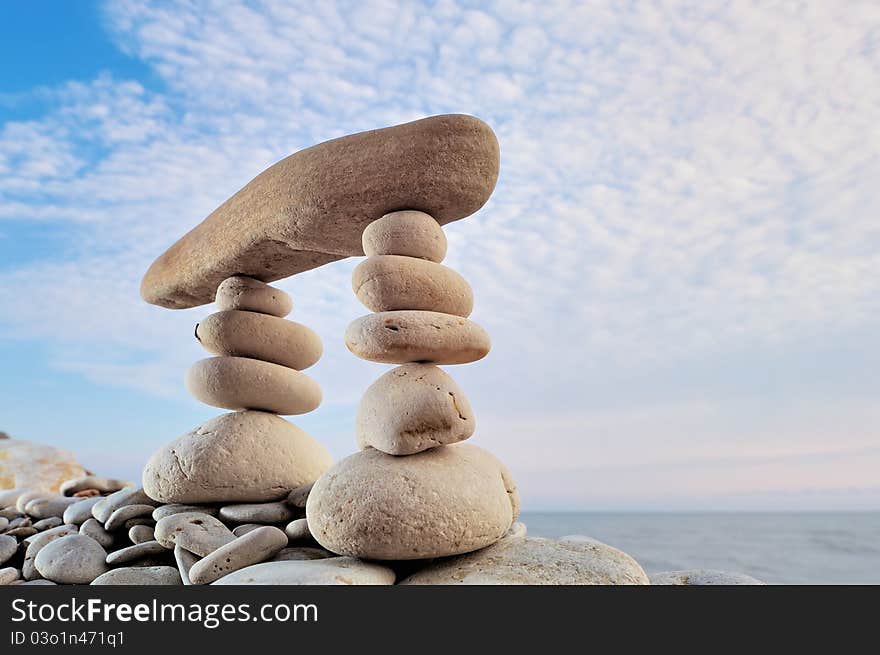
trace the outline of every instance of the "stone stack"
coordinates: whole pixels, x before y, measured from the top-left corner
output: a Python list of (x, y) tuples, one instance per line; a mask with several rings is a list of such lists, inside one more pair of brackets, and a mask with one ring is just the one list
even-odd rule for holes
[(315, 481), (333, 462), (326, 448), (300, 429), (277, 415), (302, 414), (316, 409), (322, 400), (319, 385), (301, 371), (316, 363), (323, 352), (320, 338), (308, 327), (285, 319), (293, 304), (288, 294), (255, 279), (232, 275), (218, 286), (216, 294), (217, 311), (195, 327), (195, 336), (205, 349), (216, 356), (197, 362), (187, 374), (186, 385), (194, 397), (207, 404), (235, 411), (208, 422), (154, 453), (143, 472), (143, 487), (149, 497), (162, 503), (217, 503), (275, 501), (285, 497), (293, 490)]
[(491, 348), (487, 332), (468, 319), (474, 305), (471, 288), (459, 274), (441, 264), (446, 254), (446, 238), (438, 222), (424, 211), (399, 211), (384, 215), (363, 230), (362, 245), (367, 258), (353, 272), (353, 288), (359, 300), (374, 313), (354, 321), (345, 333), (346, 346), (357, 356), (369, 361), (400, 365), (383, 375), (364, 393), (356, 418), (356, 433), (361, 452), (344, 459), (317, 481), (309, 496), (306, 509), (312, 537), (333, 553), (373, 560), (409, 560), (458, 555), (490, 546), (506, 535), (518, 514), (518, 496), (509, 472), (495, 457), (475, 446), (460, 443), (474, 434), (475, 418), (467, 399), (455, 381), (437, 365), (465, 364), (483, 358)]

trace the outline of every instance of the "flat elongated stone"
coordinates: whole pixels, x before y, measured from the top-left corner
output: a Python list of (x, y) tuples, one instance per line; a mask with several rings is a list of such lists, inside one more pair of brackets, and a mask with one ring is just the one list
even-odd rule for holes
[(270, 362), (298, 370), (303, 370), (318, 362), (322, 353), (322, 341), (314, 331), (302, 324), (273, 316), (245, 311), (230, 310), (212, 314), (198, 324), (195, 331), (196, 338), (207, 351), (215, 355), (245, 357)]
[(18, 551), (18, 541), (13, 537), (6, 535), (0, 535), (0, 566), (6, 563)]
[(292, 309), (292, 299), (288, 294), (281, 290), (255, 279), (243, 276), (232, 276), (223, 281), (217, 288), (215, 301), (219, 310), (240, 310), (270, 315), (282, 318), (290, 313)]
[(285, 548), (268, 561), (309, 560), (331, 558), (336, 557), (336, 555), (322, 548), (310, 546), (295, 546)]
[(81, 499), (76, 503), (66, 508), (63, 515), (62, 520), (67, 524), (80, 525), (93, 516), (92, 511), (95, 504), (102, 500), (102, 496), (95, 496), (85, 499)]
[(223, 577), (212, 584), (219, 585), (392, 585), (396, 575), (392, 569), (378, 564), (365, 562), (351, 557), (335, 557), (323, 559), (271, 561), (247, 567)]
[(34, 562), (40, 550), (53, 541), (70, 534), (75, 534), (78, 532), (76, 527), (72, 525), (65, 525), (47, 530), (26, 540), (27, 546), (22, 567), (22, 575), (24, 579), (29, 580), (35, 579), (40, 577), (35, 567)]
[(93, 539), (103, 547), (108, 548), (112, 546), (115, 540), (112, 534), (106, 531), (101, 523), (96, 518), (90, 518), (83, 522), (79, 529), (79, 534), (87, 536)]
[(146, 494), (143, 488), (127, 487), (103, 498), (92, 506), (92, 516), (102, 523), (106, 523), (112, 513), (117, 509), (124, 506), (140, 504), (154, 505), (158, 504)]
[(465, 440), (473, 434), (476, 422), (469, 402), (454, 380), (439, 367), (425, 364), (407, 364), (391, 370), (380, 377), (366, 390), (360, 402), (355, 421), (355, 429), (358, 444), (362, 449), (371, 446), (391, 455), (408, 455), (435, 447)]
[(362, 234), (362, 244), (365, 255), (369, 257), (376, 255), (399, 255), (424, 259), (438, 263), (444, 260), (447, 249), (447, 242), (445, 233), (433, 217), (423, 212), (406, 210), (389, 213), (369, 224)]
[(484, 357), (490, 351), (490, 338), (483, 328), (463, 317), (429, 311), (404, 310), (370, 314), (355, 320), (348, 327), (345, 334), (345, 344), (353, 354), (368, 361), (398, 364), (415, 362), (441, 364), (461, 364), (476, 361)]
[(363, 254), (361, 236), (367, 225), (387, 213), (403, 209), (425, 210), (442, 225), (475, 213), (488, 200), (498, 177), (499, 145), (490, 127), (472, 115), (442, 115), (383, 129), (374, 130), (335, 139), (295, 153), (261, 173), (155, 261), (141, 283), (141, 294), (146, 301), (171, 308), (192, 307), (212, 301), (218, 285), (230, 275), (246, 275), (268, 282), (282, 278), (349, 256)]
[(200, 360), (191, 367), (186, 377), (186, 385), (191, 394), (203, 403), (217, 407), (234, 410), (258, 410), (285, 415), (302, 414), (315, 410), (320, 404), (322, 396), (320, 386), (304, 373), (276, 364), (243, 357), (222, 356)]
[(149, 566), (145, 567), (126, 567), (114, 569), (99, 576), (91, 582), (91, 585), (157, 585), (161, 586), (182, 585), (181, 576), (176, 568), (169, 566)]
[(331, 466), (332, 458), (326, 448), (299, 428), (279, 417), (263, 412), (240, 412), (219, 416), (162, 448), (150, 458), (143, 472), (144, 487), (151, 496), (164, 502), (180, 503), (225, 502), (259, 502), (283, 499), (293, 489), (312, 482)]
[(129, 528), (128, 535), (133, 544), (138, 544), (154, 540), (155, 536), (153, 527), (146, 525), (136, 525)]
[(61, 518), (57, 516), (50, 516), (50, 517), (43, 519), (33, 523), (33, 527), (39, 531), (43, 531), (49, 529), (57, 527), (63, 524), (63, 522)]
[(179, 574), (183, 584), (188, 586), (192, 584), (189, 578), (189, 572), (191, 568), (199, 559), (199, 557), (178, 545), (174, 545), (174, 556), (178, 569)]
[(263, 526), (246, 534), (223, 546), (194, 564), (189, 571), (189, 578), (193, 585), (208, 584), (232, 572), (264, 561), (272, 557), (287, 545), (288, 539), (284, 532), (274, 526)]
[(302, 518), (291, 521), (285, 528), (285, 533), (290, 541), (297, 541), (312, 539), (307, 520), (308, 519)]
[(464, 317), (469, 316), (473, 308), (473, 293), (470, 286), (462, 276), (452, 269), (437, 263), (416, 258), (396, 255), (377, 255), (362, 261), (352, 272), (352, 289), (363, 305), (374, 312), (402, 310), (420, 310), (437, 312)]
[(140, 517), (151, 517), (154, 507), (153, 505), (141, 504), (135, 504), (121, 507), (113, 511), (105, 523), (105, 529), (109, 531), (113, 531), (118, 529), (125, 525), (128, 520)]
[(193, 512), (176, 514), (161, 519), (156, 525), (154, 533), (157, 541), (166, 548), (171, 549), (179, 546), (196, 555), (203, 557), (208, 555), (224, 545), (234, 540), (235, 536), (223, 523), (216, 518), (208, 515)]
[(219, 508), (206, 505), (194, 505), (171, 503), (173, 504), (162, 505), (155, 508), (151, 516), (156, 522), (167, 516), (179, 513), (192, 512), (202, 513), (214, 516), (218, 514)]
[(19, 570), (12, 567), (7, 567), (3, 568), (0, 568), (0, 586), (9, 585), (20, 579), (20, 574)]

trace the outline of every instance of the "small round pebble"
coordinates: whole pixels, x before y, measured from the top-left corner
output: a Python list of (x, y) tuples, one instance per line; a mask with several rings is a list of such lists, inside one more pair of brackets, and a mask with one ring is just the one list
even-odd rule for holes
[(309, 528), (307, 519), (301, 518), (290, 522), (285, 528), (285, 533), (290, 541), (297, 541), (311, 539), (312, 537)]
[(155, 529), (156, 540), (167, 549), (172, 549), (178, 545), (203, 558), (236, 538), (228, 527), (216, 518), (209, 515), (194, 512), (176, 514), (166, 517), (157, 522)]
[(215, 516), (219, 513), (219, 508), (211, 506), (203, 505), (175, 504), (167, 504), (155, 508), (152, 514), (152, 518), (157, 522), (166, 517), (174, 514), (195, 512)]
[(412, 210), (403, 210), (389, 213), (368, 225), (362, 235), (362, 246), (366, 256), (384, 255), (400, 255), (424, 259), (438, 263), (444, 260), (447, 249), (447, 240), (441, 227), (433, 217), (424, 212)]
[(32, 527), (33, 527), (39, 531), (43, 531), (49, 529), (57, 527), (63, 524), (62, 518), (57, 516), (53, 516), (40, 520), (34, 523)]
[(109, 565), (117, 565), (132, 562), (151, 555), (161, 554), (167, 552), (165, 548), (157, 541), (148, 541), (119, 549), (106, 555), (106, 563)]
[(138, 544), (154, 540), (154, 528), (147, 525), (135, 525), (130, 528), (128, 532), (129, 539), (135, 544)]
[(63, 516), (63, 523), (70, 524), (81, 525), (86, 521), (92, 517), (92, 509), (96, 503), (101, 500), (101, 496), (95, 496), (90, 498), (82, 499), (76, 503), (71, 505), (65, 509)]
[(114, 536), (105, 530), (102, 524), (96, 518), (90, 518), (83, 523), (79, 529), (79, 533), (93, 539), (103, 547), (108, 548), (112, 546), (115, 540)]
[(4, 585), (8, 585), (20, 579), (20, 572), (16, 569), (12, 567), (7, 567), (5, 568), (0, 568), (0, 586)]
[(55, 540), (43, 547), (37, 555), (35, 562), (36, 569), (43, 577), (57, 583), (76, 584), (85, 584), (89, 583), (107, 570), (105, 550), (93, 538), (80, 534), (72, 534)]
[(307, 500), (314, 483), (309, 483), (309, 484), (298, 487), (290, 492), (287, 499), (287, 502), (290, 506), (304, 510), (306, 506)]
[(228, 505), (220, 508), (219, 517), (224, 520), (239, 523), (255, 523), (264, 524), (283, 523), (293, 518), (294, 513), (285, 502), (272, 502), (268, 503), (255, 503)]
[(129, 520), (134, 518), (147, 516), (152, 520), (151, 516), (154, 509), (154, 505), (138, 504), (122, 506), (113, 511), (105, 523), (105, 529), (111, 532), (120, 528)]
[(231, 276), (219, 284), (215, 296), (215, 303), (220, 310), (240, 310), (256, 312), (281, 317), (287, 316), (292, 311), (292, 299), (287, 293), (258, 280), (244, 276)]

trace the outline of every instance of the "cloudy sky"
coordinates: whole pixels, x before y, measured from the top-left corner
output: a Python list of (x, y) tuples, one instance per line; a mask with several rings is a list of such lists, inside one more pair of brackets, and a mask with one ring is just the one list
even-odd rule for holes
[[(189, 398), (181, 381), (189, 364), (205, 355), (192, 337), (192, 326), (212, 308), (174, 311), (148, 306), (138, 298), (139, 279), (156, 256), (263, 168), (296, 150), (344, 134), (448, 112), (477, 114), (497, 131), (503, 152), (496, 194), (478, 214), (447, 227), (450, 265), (470, 280), (476, 294), (475, 320), (491, 332), (494, 350), (481, 363), (448, 368), (470, 398), (479, 419), (473, 442), (495, 451), (519, 480), (526, 509), (878, 509), (880, 503), (880, 9), (875, 2), (519, 2), (126, 2), (4, 3), (0, 18), (0, 428), (15, 436), (70, 448), (94, 471), (133, 478), (154, 449), (220, 412)], [(294, 319), (314, 327), (325, 341), (325, 357), (310, 372), (324, 387), (325, 402), (316, 413), (293, 419), (341, 457), (355, 449), (352, 425), (359, 395), (386, 367), (357, 360), (341, 343), (346, 324), (366, 312), (350, 291), (350, 259), (278, 283), (295, 297)]]

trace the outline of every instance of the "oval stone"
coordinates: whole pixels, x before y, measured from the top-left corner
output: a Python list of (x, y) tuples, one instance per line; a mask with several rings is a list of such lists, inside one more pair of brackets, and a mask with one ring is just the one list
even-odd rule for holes
[(0, 534), (0, 566), (1, 566), (14, 556), (18, 549), (18, 541), (13, 537)]
[(154, 528), (152, 526), (144, 525), (135, 525), (130, 528), (128, 532), (128, 537), (133, 544), (140, 544), (146, 542), (155, 540)]
[(156, 525), (154, 531), (156, 540), (165, 548), (172, 549), (179, 546), (194, 554), (202, 557), (206, 556), (235, 539), (234, 535), (223, 523), (213, 516), (193, 512), (175, 514), (161, 519)]
[(106, 523), (112, 513), (116, 510), (124, 506), (140, 504), (143, 505), (154, 505), (158, 504), (146, 494), (143, 488), (131, 487), (126, 487), (103, 498), (94, 504), (92, 508), (92, 516), (102, 523)]
[(437, 312), (464, 317), (469, 316), (473, 308), (473, 293), (470, 286), (463, 277), (453, 270), (441, 264), (410, 257), (394, 255), (381, 255), (367, 258), (354, 269), (352, 276), (352, 288), (359, 301), (373, 312), (381, 312), (399, 310), (420, 310)]
[(447, 250), (447, 240), (441, 227), (433, 217), (421, 211), (404, 210), (390, 213), (369, 224), (365, 229), (362, 236), (362, 246), (365, 254), (369, 257), (376, 255), (398, 255), (423, 259), (438, 263), (443, 261)]
[(121, 507), (113, 511), (105, 523), (105, 529), (109, 531), (114, 531), (124, 526), (126, 522), (132, 519), (140, 517), (151, 517), (154, 507), (152, 504), (135, 504)]
[(44, 546), (36, 556), (35, 567), (43, 577), (56, 583), (73, 584), (87, 584), (108, 570), (105, 560), (106, 552), (96, 541), (82, 534), (73, 534), (64, 536)]
[(358, 445), (362, 449), (370, 446), (391, 455), (408, 455), (435, 447), (463, 441), (473, 435), (476, 421), (469, 402), (451, 376), (435, 366), (423, 364), (407, 364), (391, 370), (376, 380), (363, 395), (355, 418), (355, 428)]
[(323, 547), (338, 554), (377, 560), (406, 560), (449, 556), (483, 548), (499, 540), (507, 532), (518, 513), (518, 499), (515, 486), (505, 467), (490, 453), (470, 444), (457, 444), (430, 449), (407, 457), (395, 457), (370, 448), (343, 459), (316, 482), (307, 501), (307, 519), (312, 536)]
[(182, 585), (181, 577), (177, 569), (170, 566), (147, 566), (145, 567), (122, 567), (104, 573), (91, 582), (91, 585), (144, 585), (149, 586), (154, 585), (165, 586)]
[(91, 518), (83, 522), (79, 529), (79, 534), (89, 537), (98, 543), (104, 548), (108, 548), (112, 546), (115, 540), (113, 535), (106, 531), (101, 523), (96, 518)]
[(162, 448), (151, 457), (143, 472), (144, 487), (152, 498), (171, 503), (234, 502), (258, 502), (282, 499), (293, 489), (314, 481), (332, 465), (332, 458), (326, 448), (302, 430), (281, 418), (265, 412), (239, 412), (219, 416)]
[(74, 504), (80, 502), (78, 498), (72, 498), (59, 495), (48, 497), (39, 497), (28, 502), (25, 508), (25, 512), (32, 517), (38, 519), (43, 519), (51, 517), (62, 517), (66, 508)]
[(219, 585), (394, 585), (395, 575), (394, 570), (381, 565), (347, 557), (335, 557), (333, 558), (302, 560), (304, 559), (266, 562), (244, 568), (221, 578), (212, 584)]
[(288, 540), (284, 532), (274, 526), (263, 526), (235, 539), (194, 564), (189, 571), (189, 579), (193, 585), (209, 584), (235, 571), (267, 560), (287, 546)]
[(322, 343), (318, 335), (305, 325), (273, 316), (244, 311), (232, 311), (216, 312), (196, 325), (195, 336), (206, 350), (214, 355), (244, 357), (265, 361), (298, 370), (304, 370), (317, 362), (322, 354)]
[(272, 363), (247, 358), (223, 356), (200, 360), (191, 367), (186, 377), (186, 385), (191, 394), (203, 403), (217, 407), (235, 410), (258, 410), (284, 415), (302, 414), (315, 410), (320, 404), (322, 396), (320, 387), (315, 381), (299, 371)]
[(85, 499), (81, 499), (76, 503), (66, 508), (63, 515), (62, 520), (67, 524), (80, 525), (93, 516), (92, 511), (95, 504), (102, 500), (102, 496), (95, 496)]
[(200, 558), (180, 546), (174, 545), (174, 556), (183, 585), (192, 585), (188, 575), (191, 568)]
[(531, 537), (503, 539), (489, 548), (432, 564), (402, 580), (403, 585), (447, 585), (456, 584), (501, 585), (649, 585), (648, 577), (636, 561), (625, 553), (595, 540), (570, 542)]
[(219, 512), (219, 508), (213, 506), (203, 505), (198, 505), (178, 504), (174, 503), (156, 507), (151, 516), (156, 522), (167, 516), (179, 513), (194, 512), (208, 514), (215, 517)]
[(149, 556), (165, 554), (168, 551), (158, 541), (153, 540), (125, 547), (108, 554), (105, 561), (109, 565), (117, 565), (131, 562), (142, 559)]
[(268, 561), (308, 560), (331, 558), (336, 557), (336, 555), (322, 548), (311, 546), (295, 546), (285, 548)]
[(355, 320), (348, 327), (345, 334), (345, 344), (354, 355), (369, 361), (396, 364), (412, 363), (461, 364), (476, 361), (486, 356), (490, 349), (490, 338), (483, 328), (465, 318), (436, 312), (408, 310), (370, 314)]
[(256, 503), (222, 506), (219, 513), (221, 519), (237, 523), (248, 523), (269, 524), (289, 521), (294, 515), (290, 507), (283, 501), (268, 503)]
[(220, 310), (239, 310), (275, 316), (281, 318), (288, 315), (292, 309), (292, 299), (287, 293), (256, 279), (244, 276), (231, 276), (221, 282), (217, 288), (214, 300)]

